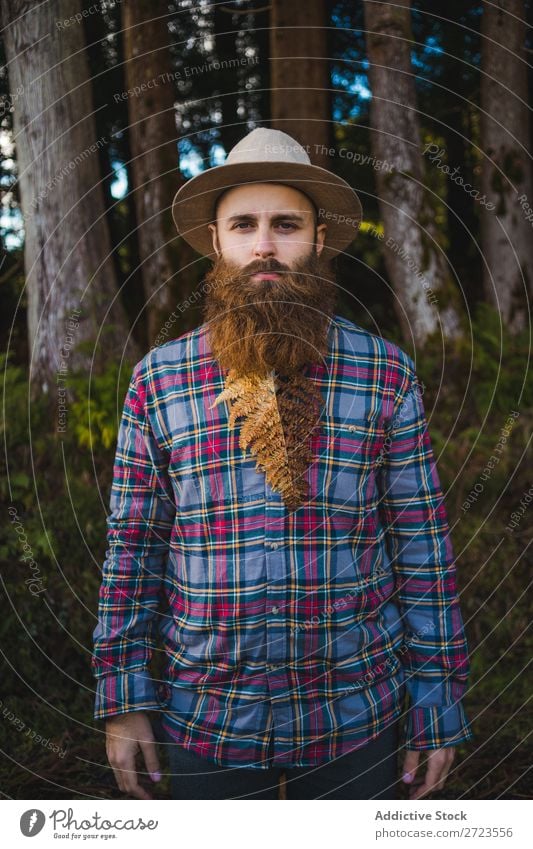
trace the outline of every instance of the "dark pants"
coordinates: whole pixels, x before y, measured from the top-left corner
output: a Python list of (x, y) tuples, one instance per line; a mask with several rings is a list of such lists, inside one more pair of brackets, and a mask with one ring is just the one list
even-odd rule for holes
[(267, 769), (221, 767), (173, 742), (159, 728), (156, 734), (167, 754), (171, 779), (171, 798), (179, 799), (277, 799), (280, 775), (286, 773), (286, 799), (396, 799), (398, 743), (398, 721), (390, 725), (369, 743), (330, 762), (316, 767), (271, 767)]

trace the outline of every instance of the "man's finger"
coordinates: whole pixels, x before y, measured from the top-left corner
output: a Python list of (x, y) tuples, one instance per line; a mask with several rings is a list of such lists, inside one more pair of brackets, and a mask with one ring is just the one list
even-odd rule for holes
[(451, 748), (447, 751), (448, 757), (442, 773), (438, 787), (439, 790), (443, 790), (445, 782), (454, 760), (455, 756), (455, 748)]
[(139, 784), (137, 771), (134, 762), (130, 768), (122, 771), (122, 775), (124, 790), (125, 793), (135, 798), (148, 800), (153, 798), (143, 786)]
[(119, 770), (115, 769), (113, 769), (113, 773), (118, 787), (121, 792), (124, 792), (124, 788), (122, 778), (122, 776)]
[(119, 789), (122, 793), (126, 793), (126, 783), (125, 776), (126, 774), (125, 767), (113, 765), (113, 771), (117, 785)]
[(108, 756), (108, 759), (113, 771), (118, 788), (122, 793), (126, 792), (127, 776), (130, 770), (135, 769), (134, 762), (134, 756), (133, 752), (129, 751), (125, 753), (124, 752), (119, 756), (115, 753), (111, 752)]
[(160, 765), (155, 740), (140, 740), (139, 743), (144, 759), (146, 769), (153, 781), (159, 781), (161, 778)]
[(142, 787), (138, 784), (134, 753), (130, 750), (125, 757), (123, 756), (119, 761), (115, 760), (112, 763), (113, 771), (120, 791), (136, 798), (151, 798)]
[(402, 776), (402, 781), (411, 785), (414, 782), (420, 759), (420, 751), (416, 750), (407, 750), (403, 765)]
[(152, 800), (153, 796), (141, 786), (136, 778), (126, 786), (126, 793), (136, 798), (146, 800)]
[(411, 799), (417, 799), (430, 792), (435, 790), (441, 778), (442, 772), (446, 762), (440, 757), (432, 757), (430, 753), (428, 758), (426, 774), (422, 783), (417, 787), (412, 789), (410, 796)]

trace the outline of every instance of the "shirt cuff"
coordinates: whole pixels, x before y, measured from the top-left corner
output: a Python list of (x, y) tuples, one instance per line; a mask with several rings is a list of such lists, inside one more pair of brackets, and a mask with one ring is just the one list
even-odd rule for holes
[(458, 702), (448, 706), (412, 707), (407, 711), (407, 721), (405, 731), (405, 748), (409, 750), (420, 750), (454, 746), (471, 739), (475, 736), (465, 714), (462, 702)]
[(155, 685), (149, 672), (144, 667), (136, 670), (105, 675), (97, 679), (96, 684), (94, 714), (94, 719), (101, 719), (112, 716), (133, 711), (148, 710), (160, 710), (161, 705), (157, 698)]

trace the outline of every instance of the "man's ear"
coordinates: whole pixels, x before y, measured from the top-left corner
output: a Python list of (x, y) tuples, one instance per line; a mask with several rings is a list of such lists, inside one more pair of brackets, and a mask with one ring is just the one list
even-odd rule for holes
[(211, 233), (212, 238), (213, 248), (218, 257), (220, 254), (220, 248), (218, 238), (217, 230), (215, 224), (207, 224), (208, 227)]
[(319, 257), (323, 250), (327, 229), (327, 225), (323, 223), (316, 227), (316, 252)]

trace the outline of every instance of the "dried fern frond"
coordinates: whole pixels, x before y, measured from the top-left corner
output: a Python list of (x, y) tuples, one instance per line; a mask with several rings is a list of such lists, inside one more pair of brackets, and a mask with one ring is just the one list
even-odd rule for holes
[(313, 458), (309, 443), (311, 433), (319, 418), (322, 399), (320, 391), (313, 381), (298, 374), (289, 377), (277, 376), (272, 372), (266, 377), (253, 374), (240, 375), (232, 368), (226, 378), (224, 388), (217, 397), (212, 407), (225, 400), (231, 403), (229, 426), (233, 428), (237, 419), (242, 417), (239, 444), (242, 449), (250, 448), (250, 453), (257, 458), (255, 468), (263, 470), (272, 489), (281, 492), (288, 510), (296, 510), (306, 500), (308, 493), (305, 471)]

